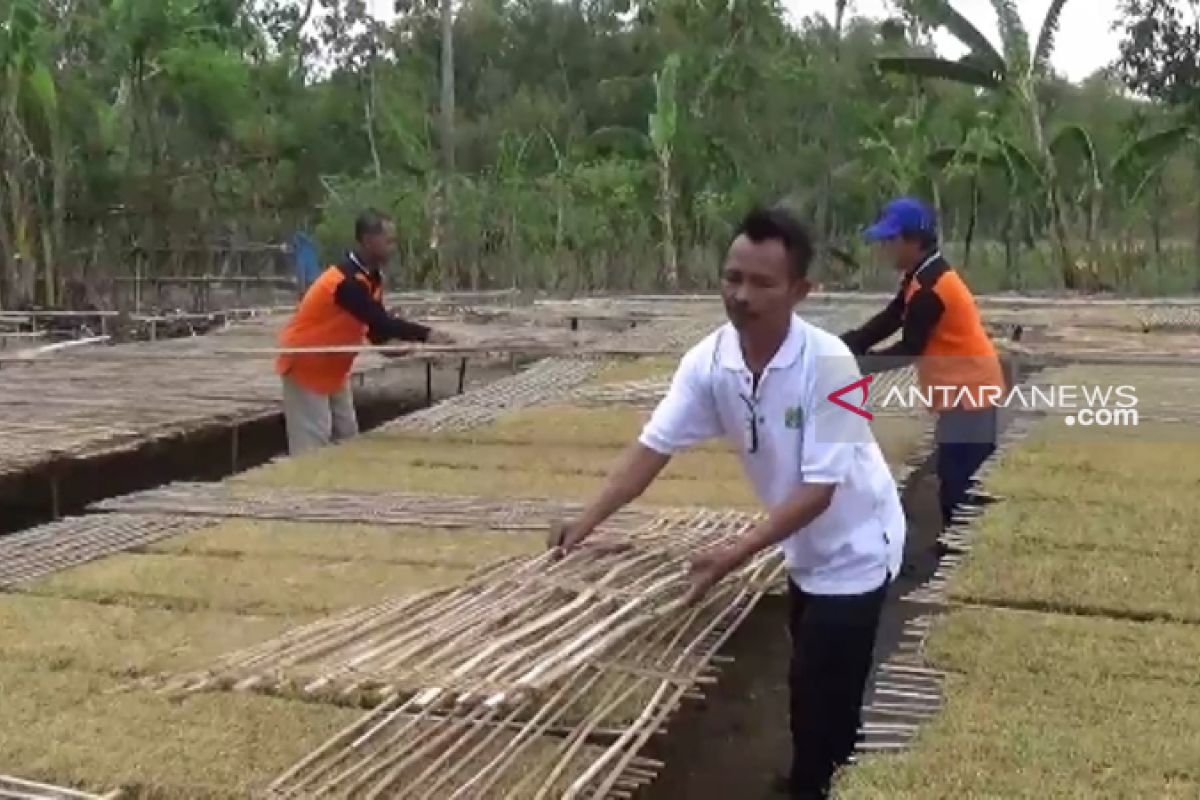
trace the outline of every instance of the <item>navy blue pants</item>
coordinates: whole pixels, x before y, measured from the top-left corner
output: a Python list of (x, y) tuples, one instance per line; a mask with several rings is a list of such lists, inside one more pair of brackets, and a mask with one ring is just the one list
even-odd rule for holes
[(890, 581), (886, 579), (877, 589), (856, 595), (818, 595), (805, 593), (789, 578), (791, 657), (789, 680), (790, 688), (790, 719), (793, 747), (790, 793), (792, 800), (825, 800), (829, 794), (831, 779), (837, 769), (847, 763), (856, 745), (864, 692), (872, 665), (877, 632)]
[(949, 524), (954, 511), (963, 505), (970, 490), (973, 477), (982, 465), (995, 451), (998, 434), (997, 411), (993, 408), (978, 410), (954, 409), (940, 413), (936, 424), (937, 460), (937, 473), (939, 480), (939, 497), (944, 527)]

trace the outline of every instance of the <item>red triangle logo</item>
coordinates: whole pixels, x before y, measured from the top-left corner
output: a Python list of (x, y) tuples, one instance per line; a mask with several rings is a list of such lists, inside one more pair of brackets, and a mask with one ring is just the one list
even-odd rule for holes
[[(842, 408), (863, 417), (869, 421), (873, 419), (873, 414), (866, 410), (868, 395), (868, 387), (873, 379), (874, 375), (867, 375), (833, 392), (828, 396), (828, 400)], [(862, 389), (862, 398), (859, 405), (853, 405), (843, 400), (843, 396), (858, 389)]]

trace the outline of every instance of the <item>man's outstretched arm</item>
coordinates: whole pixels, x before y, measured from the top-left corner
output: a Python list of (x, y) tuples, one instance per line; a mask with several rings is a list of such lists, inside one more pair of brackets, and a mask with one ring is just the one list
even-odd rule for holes
[(941, 299), (932, 289), (922, 288), (916, 292), (910, 302), (909, 309), (903, 324), (903, 334), (901, 340), (886, 348), (868, 353), (859, 357), (859, 366), (865, 372), (876, 372), (906, 366), (916, 361), (925, 351), (936, 327), (944, 315), (945, 307)]
[(722, 431), (703, 366), (707, 362), (703, 354), (693, 351), (684, 357), (676, 371), (670, 387), (636, 442), (630, 445), (610, 474), (602, 491), (579, 518), (565, 527), (557, 541), (550, 543), (565, 551), (578, 544), (611, 515), (640, 496), (668, 463), (672, 455), (700, 442), (718, 436)]
[(843, 333), (840, 337), (855, 355), (863, 355), (873, 347), (901, 329), (903, 322), (904, 297), (899, 292), (887, 306), (860, 327)]
[(334, 297), (336, 303), (368, 327), (367, 339), (374, 344), (382, 344), (391, 340), (426, 342), (434, 332), (428, 327), (390, 314), (379, 301), (375, 300), (363, 285), (353, 278), (346, 278), (335, 288)]
[(600, 525), (619, 510), (640, 497), (670, 460), (670, 456), (659, 453), (636, 441), (625, 452), (611, 472), (602, 491), (589, 505), (580, 517), (563, 530), (560, 538), (555, 544), (564, 553), (578, 545)]

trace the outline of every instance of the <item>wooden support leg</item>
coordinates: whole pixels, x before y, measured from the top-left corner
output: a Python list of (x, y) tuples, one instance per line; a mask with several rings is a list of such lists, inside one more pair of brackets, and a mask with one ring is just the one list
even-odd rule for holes
[(463, 394), (465, 387), (465, 379), (467, 364), (467, 358), (462, 358), (459, 366), (457, 390), (458, 394)]
[(426, 377), (426, 402), (427, 406), (432, 406), (433, 402), (432, 366), (432, 361), (428, 359), (425, 363)]
[(53, 520), (60, 520), (60, 486), (58, 473), (56, 471), (51, 473), (49, 478), (50, 486), (51, 515)]
[(231, 433), (231, 472), (236, 474), (238, 470), (239, 452), (239, 426), (235, 423), (232, 428)]

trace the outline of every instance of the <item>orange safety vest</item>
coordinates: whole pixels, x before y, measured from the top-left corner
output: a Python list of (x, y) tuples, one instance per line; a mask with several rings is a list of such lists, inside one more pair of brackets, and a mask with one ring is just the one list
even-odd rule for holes
[(916, 275), (908, 281), (904, 291), (905, 315), (910, 300), (919, 288), (932, 289), (942, 302), (944, 310), (916, 364), (917, 379), (935, 411), (943, 411), (951, 408), (978, 409), (992, 407), (999, 403), (1007, 389), (999, 357), (992, 341), (984, 326), (974, 297), (958, 273), (940, 259), (926, 266), (932, 272), (927, 275)]
[[(279, 336), (279, 345), (284, 348), (338, 346), (351, 346), (365, 343), (368, 327), (335, 302), (335, 290), (344, 279), (361, 281), (376, 301), (382, 301), (382, 283), (374, 280), (353, 261), (328, 267), (307, 290), (294, 314)], [(331, 395), (346, 385), (357, 354), (350, 353), (291, 354), (284, 353), (275, 360), (277, 373), (318, 394)]]

